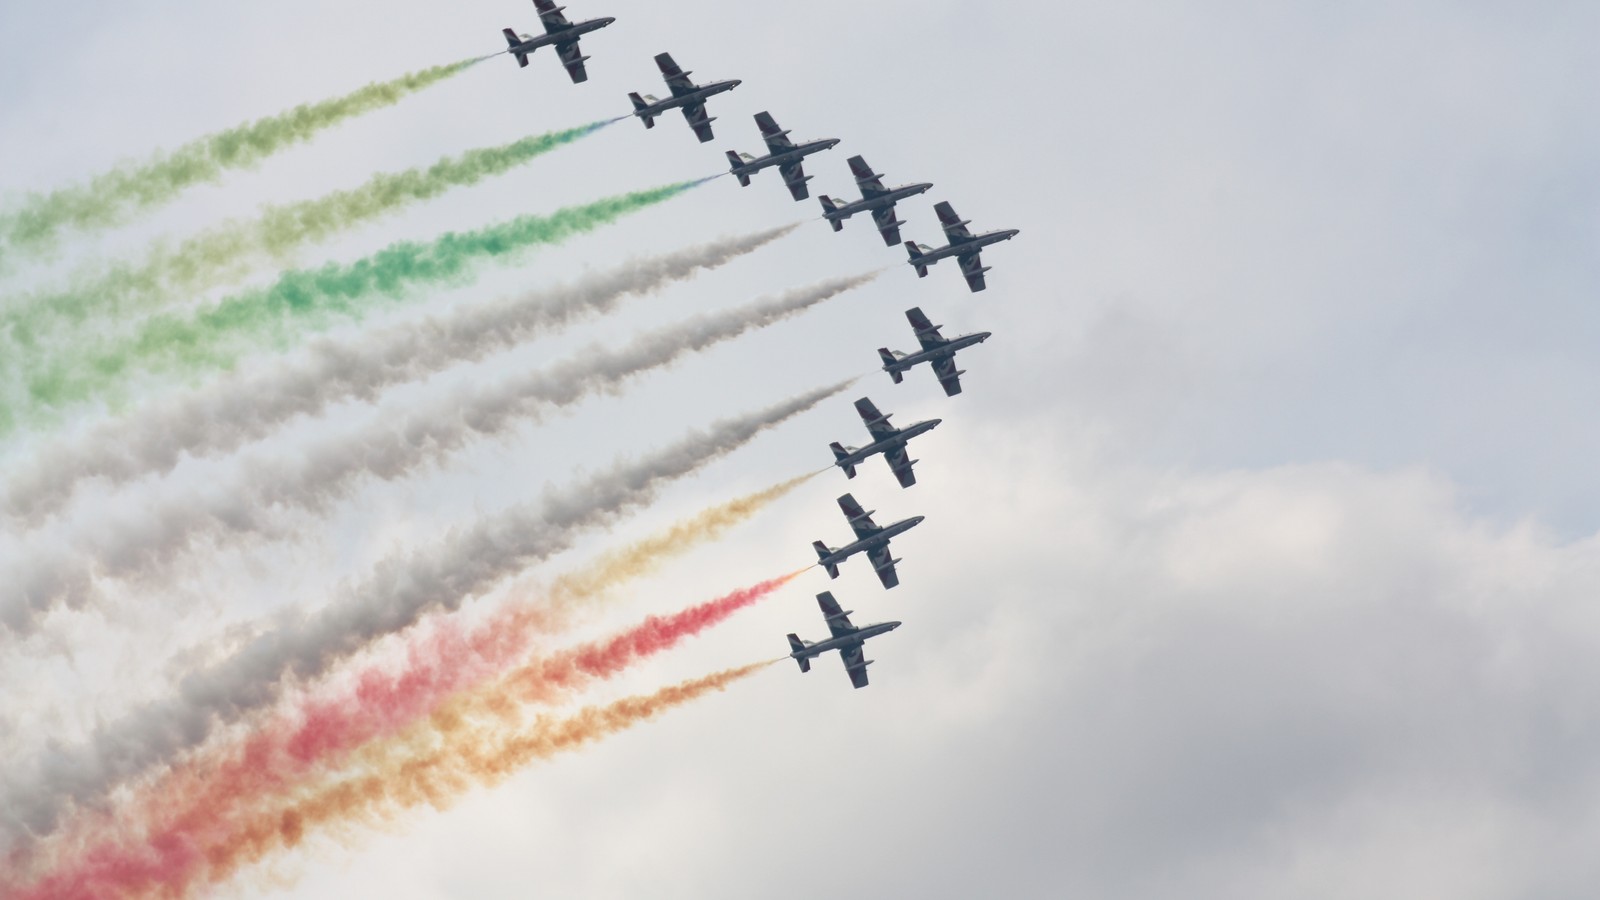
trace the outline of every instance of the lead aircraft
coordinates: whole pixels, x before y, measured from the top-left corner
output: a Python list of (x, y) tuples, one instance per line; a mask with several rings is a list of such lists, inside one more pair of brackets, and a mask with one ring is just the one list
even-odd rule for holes
[(829, 591), (817, 595), (818, 603), (830, 631), (830, 638), (814, 643), (802, 640), (794, 632), (787, 635), (791, 650), (790, 657), (796, 660), (802, 673), (809, 672), (811, 659), (833, 650), (838, 650), (854, 687), (858, 689), (868, 685), (867, 667), (874, 661), (864, 658), (864, 642), (869, 638), (895, 630), (902, 624), (899, 620), (858, 627), (852, 625), (848, 618), (852, 611), (844, 611)]
[(823, 195), (819, 198), (824, 211), (824, 217), (836, 232), (842, 230), (844, 221), (859, 212), (870, 212), (886, 245), (891, 247), (900, 243), (899, 226), (906, 223), (895, 218), (895, 202), (923, 193), (932, 187), (932, 183), (907, 184), (893, 188), (885, 188), (880, 175), (874, 172), (861, 155), (849, 158), (848, 163), (862, 196), (862, 200), (847, 202)]

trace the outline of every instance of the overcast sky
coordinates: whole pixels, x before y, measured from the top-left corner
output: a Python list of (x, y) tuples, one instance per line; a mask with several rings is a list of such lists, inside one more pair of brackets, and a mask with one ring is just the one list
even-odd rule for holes
[[(840, 137), (839, 148), (806, 161), (813, 193), (853, 194), (845, 157), (860, 153), (891, 183), (933, 181), (934, 190), (899, 207), (907, 238), (941, 243), (931, 203), (948, 199), (975, 229), (1022, 228), (1019, 238), (985, 252), (990, 289), (971, 295), (948, 261), (921, 280), (858, 217), (837, 235), (820, 221), (742, 260), (592, 324), (394, 392), (401, 399), (501, 375), (671, 320), (830, 277), (892, 266), (871, 286), (406, 481), (369, 487), (288, 542), (219, 546), (161, 586), (106, 585), (108, 612), (56, 614), (39, 639), (0, 658), (0, 751), (8, 768), (154, 697), (269, 616), (316, 610), (378, 560), (716, 418), (860, 373), (856, 388), (669, 490), (660, 504), (539, 571), (541, 575), (726, 498), (829, 463), (828, 441), (864, 442), (850, 399), (868, 395), (900, 425), (938, 415), (945, 423), (914, 446), (920, 484), (902, 491), (876, 459), (852, 482), (826, 472), (719, 544), (686, 554), (591, 624), (598, 632), (806, 564), (811, 540), (845, 540), (834, 498), (848, 488), (883, 519), (929, 517), (895, 545), (903, 584), (886, 593), (859, 560), (833, 582), (814, 569), (768, 602), (600, 691), (603, 698), (783, 653), (783, 633), (822, 634), (813, 594), (831, 588), (859, 623), (903, 618), (905, 627), (870, 644), (872, 686), (857, 692), (831, 657), (803, 677), (791, 663), (589, 749), (540, 764), (443, 812), (417, 811), (395, 831), (321, 843), (240, 878), (230, 891), (310, 898), (979, 896), (1148, 898), (1585, 897), (1593, 894), (1600, 827), (1600, 478), (1600, 176), (1600, 7), (1586, 3), (914, 3), (573, 0), (569, 17), (617, 16), (583, 43), (591, 80), (572, 86), (546, 49), (524, 70), (499, 57), (389, 109), (360, 118), (107, 235), (68, 241), (58, 262), (5, 273), (20, 288), (277, 201), (311, 196), (456, 152), (627, 113), (627, 91), (663, 92), (651, 56), (666, 49), (698, 79), (743, 78), (740, 89), (711, 100), (717, 139), (701, 146), (674, 112), (649, 131), (627, 120), (520, 169), (300, 252), (303, 263), (353, 259), (388, 243), (721, 171), (724, 150), (759, 151), (752, 113), (768, 109), (795, 138)], [(284, 0), (269, 4), (4, 4), (0, 14), (0, 199), (75, 181), (196, 136), (410, 70), (501, 49), (500, 28), (537, 29), (530, 3)], [(765, 171), (747, 189), (728, 178), (429, 300), (438, 309), (555, 282), (619, 259), (818, 216)], [(902, 311), (915, 304), (952, 334), (989, 329), (995, 338), (961, 356), (966, 393), (947, 399), (923, 369), (892, 385), (872, 351), (915, 345)], [(368, 412), (350, 403), (271, 439), (285, 453)], [(227, 471), (227, 461), (179, 466), (173, 490)], [(80, 517), (137, 503), (102, 491), (71, 508)], [(0, 448), (0, 465), (15, 465), (39, 446), (26, 436)]]

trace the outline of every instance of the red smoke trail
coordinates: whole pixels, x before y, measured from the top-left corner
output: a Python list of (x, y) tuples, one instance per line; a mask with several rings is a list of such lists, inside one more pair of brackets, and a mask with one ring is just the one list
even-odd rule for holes
[[(248, 853), (237, 843), (259, 829), (241, 828), (260, 807), (278, 808), (295, 787), (335, 766), (356, 749), (424, 721), (449, 698), (500, 673), (527, 649), (540, 614), (530, 604), (515, 604), (467, 636), (450, 620), (443, 621), (425, 640), (415, 641), (399, 674), (381, 665), (370, 666), (343, 697), (309, 702), (277, 716), (221, 759), (197, 761), (176, 771), (142, 795), (120, 825), (100, 821), (90, 828), (86, 848), (14, 897), (29, 898), (86, 897), (145, 892), (183, 893), (218, 865), (220, 847), (225, 858)], [(582, 645), (527, 663), (509, 674), (491, 695), (518, 704), (546, 702), (618, 673), (637, 660), (669, 648), (763, 598), (806, 570), (802, 570), (736, 591), (669, 616), (653, 616), (608, 640)]]

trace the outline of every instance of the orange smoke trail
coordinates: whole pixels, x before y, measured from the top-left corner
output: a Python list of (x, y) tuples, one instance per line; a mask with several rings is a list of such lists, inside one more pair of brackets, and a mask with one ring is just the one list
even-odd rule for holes
[[(201, 835), (224, 827), (225, 820), (257, 804), (276, 805), (279, 796), (341, 763), (361, 745), (392, 735), (427, 717), (451, 696), (499, 678), (530, 650), (537, 636), (559, 630), (573, 610), (650, 571), (670, 557), (718, 537), (809, 478), (812, 473), (715, 506), (554, 581), (545, 593), (534, 594), (525, 586), (475, 630), (466, 632), (455, 618), (439, 616), (412, 634), (400, 667), (389, 661), (371, 664), (337, 688), (293, 700), (241, 740), (209, 750), (162, 777), (137, 787), (118, 815), (87, 814), (56, 840), (54, 851), (36, 854), (27, 881), (58, 886), (57, 896), (70, 884), (98, 886), (99, 890), (166, 883), (202, 862), (191, 849)], [(575, 650), (540, 661), (542, 677), (520, 676), (526, 703), (551, 700), (596, 678), (609, 677), (635, 658), (667, 648), (678, 639), (714, 623), (793, 579), (795, 572), (668, 617), (654, 617), (576, 660)], [(0, 875), (0, 894), (14, 890), (17, 884)]]
[[(182, 771), (167, 780), (177, 808), (162, 808), (159, 795), (146, 799), (146, 810), (162, 826), (120, 830), (137, 836), (95, 845), (74, 865), (62, 866), (18, 897), (58, 897), (155, 890), (163, 894), (180, 891), (215, 865), (211, 854), (200, 848), (251, 840), (246, 823), (276, 816), (296, 786), (329, 766), (308, 767), (300, 756), (272, 756), (267, 749), (294, 748), (304, 729), (286, 740), (269, 729), (258, 732), (252, 746), (261, 752), (245, 753), (222, 772)], [(639, 659), (667, 649), (761, 599), (806, 571), (802, 569), (728, 594), (668, 616), (652, 616), (606, 640), (582, 644), (520, 666), (501, 678), (435, 706), (428, 718), (417, 717), (408, 734), (386, 743), (375, 738), (372, 722), (396, 721), (400, 716), (381, 705), (343, 711), (342, 719), (330, 710), (318, 727), (315, 740), (321, 747), (369, 747), (356, 761), (358, 766), (403, 766), (417, 743), (432, 744), (444, 741), (471, 722), (491, 720), (506, 728), (528, 706), (555, 701), (595, 680), (609, 678)], [(415, 700), (403, 695), (385, 699), (400, 704), (402, 713), (416, 710)], [(293, 772), (281, 771), (285, 764), (302, 764)]]
[[(600, 740), (753, 674), (773, 662), (767, 661), (722, 671), (663, 688), (649, 695), (627, 697), (608, 704), (589, 707), (569, 717), (539, 717), (525, 727), (506, 722), (512, 711), (501, 708), (486, 722), (453, 705), (436, 713), (431, 724), (437, 731), (432, 749), (420, 754), (388, 753), (374, 769), (360, 776), (332, 783), (276, 811), (255, 817), (227, 841), (204, 849), (203, 879), (183, 886), (181, 896), (227, 879), (244, 866), (274, 852), (295, 847), (314, 831), (341, 825), (386, 823), (402, 812), (423, 804), (445, 809), (475, 786), (493, 786), (529, 763)], [(475, 696), (472, 705), (494, 710), (495, 691)]]

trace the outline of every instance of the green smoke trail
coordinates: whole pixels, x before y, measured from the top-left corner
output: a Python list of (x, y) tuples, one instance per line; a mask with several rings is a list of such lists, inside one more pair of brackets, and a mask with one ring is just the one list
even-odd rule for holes
[(50, 248), (61, 231), (70, 228), (82, 230), (102, 229), (123, 223), (131, 212), (163, 204), (192, 184), (218, 180), (226, 170), (252, 166), (267, 157), (346, 120), (388, 106), (460, 72), (483, 59), (479, 57), (409, 73), (393, 80), (366, 85), (339, 98), (301, 105), (280, 114), (205, 136), (168, 153), (159, 153), (145, 162), (125, 164), (81, 184), (31, 196), (17, 209), (0, 215), (0, 239), (10, 245), (10, 253), (36, 252)]
[(612, 197), (542, 215), (529, 215), (473, 231), (447, 233), (431, 242), (398, 242), (352, 264), (329, 263), (319, 268), (286, 272), (272, 286), (231, 296), (197, 313), (152, 315), (131, 337), (81, 338), (46, 365), (26, 373), (25, 395), (0, 406), (0, 436), (24, 424), (38, 425), (58, 417), (64, 409), (98, 399), (119, 405), (126, 399), (127, 379), (137, 373), (156, 373), (185, 381), (231, 366), (246, 353), (283, 349), (300, 336), (345, 321), (358, 320), (380, 305), (408, 298), (415, 288), (468, 281), (484, 262), (513, 261), (534, 246), (554, 244), (670, 198), (710, 179), (699, 179)]
[(505, 145), (471, 150), (457, 157), (446, 157), (429, 167), (376, 175), (363, 185), (310, 200), (267, 208), (258, 220), (224, 222), (185, 241), (174, 250), (156, 249), (142, 266), (124, 265), (94, 276), (80, 277), (71, 289), (28, 297), (0, 315), (0, 333), (8, 331), (18, 353), (11, 368), (23, 368), (43, 333), (82, 322), (92, 314), (130, 315), (156, 307), (166, 299), (212, 287), (243, 274), (251, 257), (281, 260), (295, 249), (416, 202), (497, 175), (590, 134), (609, 124), (609, 120), (528, 137)]

